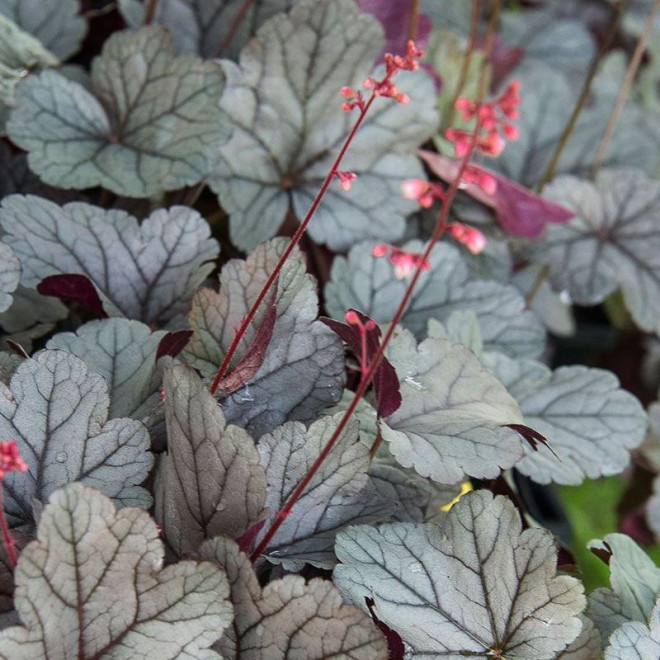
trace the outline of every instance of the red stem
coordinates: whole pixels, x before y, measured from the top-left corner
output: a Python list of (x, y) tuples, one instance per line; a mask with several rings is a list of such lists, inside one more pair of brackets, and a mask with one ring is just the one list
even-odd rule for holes
[(446, 227), (449, 210), (458, 191), (460, 183), (477, 144), (477, 137), (481, 128), (481, 123), (478, 119), (471, 136), (468, 152), (464, 157), (456, 177), (452, 181), (446, 195), (434, 230), (421, 259), (417, 264), (410, 282), (377, 351), (363, 376), (351, 402), (339, 422), (337, 427), (320, 454), (277, 513), (275, 518), (262, 539), (250, 556), (250, 560), (254, 562), (263, 553), (281, 525), (290, 513), (293, 507), (315, 475), (340, 438), (357, 406), (371, 382), (373, 376), (383, 358), (386, 349), (410, 301), (416, 284), (435, 244), (440, 238)]
[(221, 57), (233, 39), (248, 10), (253, 3), (253, 0), (245, 0), (228, 29), (224, 38), (217, 48), (215, 55), (215, 57)]
[(158, 4), (158, 0), (148, 0), (147, 7), (145, 12), (144, 21), (144, 25), (150, 25), (154, 18), (156, 9)]
[(0, 479), (0, 527), (2, 531), (3, 543), (11, 564), (15, 568), (17, 561), (17, 556), (15, 548), (15, 542), (11, 536), (8, 524), (5, 516), (3, 499), (4, 495), (4, 490)]
[(216, 392), (222, 379), (225, 375), (242, 339), (245, 335), (261, 304), (279, 275), (284, 264), (301, 239), (333, 180), (344, 157), (355, 135), (362, 124), (376, 96), (372, 93), (370, 97), (361, 110), (357, 120), (347, 137), (321, 187), (311, 205), (307, 213), (301, 222), (288, 245), (247, 314), (243, 319), (240, 326), (236, 332), (233, 340), (219, 367), (210, 389), (212, 395)]

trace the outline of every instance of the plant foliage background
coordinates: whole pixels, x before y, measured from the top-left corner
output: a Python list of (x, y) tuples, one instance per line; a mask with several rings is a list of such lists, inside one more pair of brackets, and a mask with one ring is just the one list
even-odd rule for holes
[[(22, 457), (1, 453), (2, 504), (13, 542), (0, 551), (0, 659), (185, 658), (484, 658), (535, 660), (649, 660), (660, 657), (660, 456), (660, 44), (657, 1), (281, 0), (120, 0), (116, 3), (69, 0), (0, 0), (0, 437)], [(505, 148), (484, 159), (469, 102), (500, 108), (520, 85)], [(419, 70), (397, 74), (395, 92), (382, 94), (383, 52), (404, 56), (409, 36), (426, 50)], [(278, 269), (293, 234), (321, 190), (325, 192), (304, 237)], [(349, 420), (352, 399), (368, 373), (374, 384)], [(355, 134), (356, 113), (374, 88), (378, 93)], [(381, 365), (368, 372), (382, 340), (388, 342)], [(436, 226), (442, 238), (422, 257)], [(334, 159), (348, 143), (340, 171)]]

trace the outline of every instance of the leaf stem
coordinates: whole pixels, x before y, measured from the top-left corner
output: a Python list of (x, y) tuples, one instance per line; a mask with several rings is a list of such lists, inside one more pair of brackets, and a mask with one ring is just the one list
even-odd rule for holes
[(17, 554), (15, 548), (15, 542), (12, 537), (9, 528), (6, 518), (4, 508), (4, 489), (0, 478), (0, 526), (2, 533), (3, 543), (12, 567), (15, 567), (17, 563)]
[(244, 318), (235, 334), (234, 338), (219, 367), (210, 389), (211, 393), (215, 393), (231, 362), (241, 342), (268, 292), (278, 277), (284, 264), (296, 246), (300, 241), (333, 180), (346, 153), (358, 130), (362, 124), (376, 96), (373, 92), (367, 101), (361, 109), (358, 117), (342, 146), (330, 170), (326, 176), (316, 196), (274, 269), (269, 276), (265, 284)]
[(660, 0), (655, 1), (646, 19), (644, 26), (637, 43), (632, 57), (625, 74), (622, 85), (609, 118), (607, 126), (599, 145), (591, 170), (591, 177), (595, 178), (605, 156), (610, 142), (616, 129), (621, 113), (630, 93), (631, 88), (640, 65), (657, 15), (660, 10)]
[(243, 21), (248, 11), (253, 3), (253, 0), (245, 0), (237, 12), (224, 37), (216, 49), (215, 56), (217, 58), (222, 56), (234, 38), (240, 25)]
[(571, 115), (560, 137), (555, 150), (543, 174), (537, 187), (538, 192), (541, 193), (547, 184), (552, 178), (559, 162), (562, 153), (576, 125), (579, 116), (588, 98), (593, 81), (600, 67), (601, 62), (608, 51), (612, 43), (625, 7), (628, 0), (619, 0), (615, 8), (605, 36), (598, 52), (591, 64), (586, 78), (577, 101), (573, 108)]
[(144, 18), (144, 25), (150, 25), (153, 21), (158, 3), (158, 0), (148, 0)]
[(411, 6), (410, 21), (408, 33), (408, 39), (413, 41), (417, 41), (418, 37), (419, 20), (420, 10), (420, 0), (412, 0)]

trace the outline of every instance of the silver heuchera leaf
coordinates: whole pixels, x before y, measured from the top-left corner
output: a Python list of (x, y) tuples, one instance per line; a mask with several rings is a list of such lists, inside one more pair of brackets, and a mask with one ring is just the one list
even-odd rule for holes
[[(276, 317), (270, 340), (261, 366), (246, 385), (223, 400), (222, 405), (226, 420), (246, 428), (256, 439), (290, 418), (311, 423), (318, 415), (318, 411), (337, 402), (341, 396), (344, 379), (344, 348), (337, 335), (317, 319), (318, 303), (314, 279), (307, 274), (303, 256), (299, 250), (295, 250), (287, 261), (279, 276), (273, 300), (270, 293), (262, 307), (275, 304)], [(210, 377), (214, 375), (239, 326), (288, 243), (287, 239), (278, 238), (257, 248), (245, 260), (232, 260), (224, 266), (220, 278), (220, 293), (201, 288), (195, 295), (189, 320), (194, 334), (183, 355), (184, 359)], [(239, 347), (237, 359), (241, 358), (264, 318), (262, 309)]]
[[(370, 460), (368, 447), (357, 440), (357, 425), (353, 422), (347, 428), (273, 537), (264, 554), (269, 561), (282, 564), (287, 571), (301, 570), (306, 562), (322, 568), (331, 568), (335, 562), (333, 548), (336, 531), (349, 524), (387, 518), (394, 508), (390, 503), (382, 500), (367, 475)], [(333, 434), (342, 416), (338, 414), (321, 418), (307, 429), (300, 422), (288, 422), (260, 439), (258, 449), (267, 474), (268, 488), (266, 503), (269, 509), (269, 515), (257, 542), (273, 522), (278, 511), (311, 467)]]
[(609, 561), (611, 589), (599, 588), (589, 594), (587, 614), (600, 630), (604, 647), (613, 631), (622, 623), (629, 621), (646, 622), (660, 593), (660, 570), (642, 549), (629, 537), (623, 534), (609, 534), (601, 541), (592, 541), (588, 547), (604, 551), (610, 556)]
[(578, 616), (585, 604), (581, 583), (572, 577), (556, 575), (557, 553), (552, 535), (542, 529), (521, 530), (521, 521), (513, 503), (501, 496), (494, 498), (485, 490), (466, 495), (452, 508), (443, 527), (432, 524), (395, 523), (374, 528), (366, 526), (353, 527), (338, 534), (335, 550), (341, 563), (334, 569), (333, 580), (349, 601), (364, 607), (366, 598), (374, 599), (374, 611), (379, 619), (398, 633), (406, 644), (409, 658), (456, 658), (469, 656), (481, 660), (499, 657), (541, 660), (551, 660), (579, 635), (582, 626)]
[(588, 617), (582, 615), (579, 617), (582, 624), (582, 630), (579, 636), (561, 653), (557, 656), (557, 660), (594, 660), (601, 657), (602, 647), (600, 633), (593, 623)]
[(64, 61), (77, 51), (87, 31), (87, 23), (85, 19), (80, 13), (81, 8), (78, 0), (0, 0), (0, 12), (35, 37), (47, 48), (59, 58)]
[(0, 657), (4, 660), (55, 660), (113, 658), (118, 660), (187, 659), (199, 658), (220, 660), (220, 656), (207, 650), (232, 620), (232, 606), (228, 599), (229, 587), (225, 574), (211, 563), (186, 561), (162, 568), (164, 551), (156, 525), (145, 511), (135, 508), (124, 509), (116, 512), (110, 500), (96, 491), (78, 484), (70, 484), (52, 495), (49, 505), (43, 509), (37, 539), (22, 552), (17, 566), (15, 603), (23, 624), (0, 631)]
[(217, 402), (190, 367), (177, 365), (167, 371), (163, 380), (168, 441), (168, 453), (159, 462), (157, 483), (155, 491), (155, 518), (162, 525), (165, 538), (179, 556), (196, 550), (204, 539), (222, 535), (237, 538), (265, 516), (266, 475), (253, 441), (247, 432), (236, 426), (227, 425)]
[(75, 273), (86, 275), (98, 290), (108, 314), (136, 319), (147, 323), (162, 324), (178, 315), (187, 313), (194, 290), (211, 271), (219, 250), (217, 242), (211, 238), (208, 224), (195, 210), (181, 206), (156, 210), (139, 225), (137, 219), (123, 211), (105, 209), (84, 203), (74, 202), (61, 207), (47, 200), (32, 196), (12, 195), (4, 200), (0, 212), (0, 223), (6, 234), (3, 241), (11, 246), (21, 261), (22, 269), (21, 284), (34, 288), (48, 275)]
[(649, 617), (648, 626), (639, 622), (626, 622), (619, 626), (609, 638), (609, 645), (605, 651), (604, 660), (649, 660), (660, 656), (660, 599), (658, 599)]
[(646, 505), (646, 519), (650, 529), (656, 534), (660, 534), (660, 475), (656, 475), (653, 481), (653, 492)]
[[(230, 118), (234, 130), (231, 140), (220, 148), (220, 161), (208, 181), (229, 213), (232, 241), (245, 250), (274, 235), (290, 210), (299, 219), (306, 213), (355, 119), (341, 110), (340, 87), (361, 85), (382, 45), (382, 28), (374, 17), (360, 13), (352, 0), (300, 0), (288, 14), (278, 14), (265, 23), (242, 52), (239, 65), (229, 61), (221, 62), (228, 82), (220, 105)], [(357, 240), (372, 237), (392, 241), (403, 234), (405, 215), (415, 209), (415, 203), (402, 198), (400, 185), (405, 178), (423, 176), (423, 172), (412, 150), (432, 134), (437, 122), (434, 87), (425, 73), (405, 74), (397, 78), (397, 85), (413, 99), (409, 105), (399, 104), (390, 99), (378, 99), (352, 144), (341, 168), (358, 174), (350, 192), (342, 191), (334, 181), (309, 228), (310, 237), (335, 249), (345, 249)], [(280, 80), (278, 85), (263, 85), (263, 79)]]
[(627, 306), (637, 324), (644, 330), (660, 332), (660, 191), (660, 183), (650, 180), (641, 170), (601, 170), (595, 183), (567, 176), (556, 179), (547, 190), (547, 196), (576, 211), (576, 216), (566, 224), (548, 226), (548, 234), (541, 248), (534, 252), (533, 259), (551, 264), (551, 276), (557, 288), (567, 289), (576, 303), (586, 305), (599, 304), (611, 293), (620, 288)]
[(96, 487), (121, 504), (134, 504), (147, 507), (151, 505), (151, 495), (138, 485), (146, 478), (153, 463), (148, 432), (140, 422), (128, 419), (108, 419), (109, 400), (106, 383), (100, 375), (89, 373), (83, 360), (64, 352), (45, 350), (26, 360), (16, 369), (9, 388), (0, 384), (0, 437), (16, 439), (21, 455), (28, 466), (28, 471), (8, 474), (3, 480), (6, 512), (18, 523), (32, 523), (34, 499), (44, 503), (50, 494), (64, 484), (77, 481)]
[(19, 86), (16, 96), (16, 108), (6, 126), (12, 141), (27, 151), (30, 167), (46, 182), (59, 187), (81, 189), (100, 185), (120, 195), (135, 197), (146, 197), (197, 183), (209, 173), (217, 159), (218, 145), (227, 138), (227, 126), (218, 104), (225, 78), (217, 63), (192, 56), (175, 57), (172, 39), (167, 31), (158, 27), (145, 27), (135, 33), (117, 32), (104, 43), (102, 54), (92, 62), (91, 91), (53, 71), (30, 77)]
[[(241, 49), (264, 22), (274, 14), (288, 10), (296, 0), (254, 0), (245, 7), (244, 0), (205, 0), (201, 2), (194, 0), (158, 0), (152, 22), (169, 28), (173, 35), (178, 51), (182, 53), (195, 53), (205, 58), (224, 57), (236, 59)], [(136, 0), (118, 0), (119, 8), (127, 24), (136, 29), (144, 24), (146, 5)]]
[[(422, 273), (402, 321), (403, 325), (413, 331), (418, 338), (425, 336), (428, 321), (432, 318), (445, 322), (454, 311), (473, 310), (482, 329), (484, 349), (501, 351), (514, 356), (535, 357), (542, 353), (545, 340), (544, 328), (533, 312), (526, 310), (524, 299), (515, 287), (491, 281), (474, 280), (469, 278), (467, 266), (457, 249), (442, 242), (434, 247), (429, 258), (430, 270)], [(342, 319), (346, 309), (355, 308), (380, 323), (391, 321), (408, 284), (408, 278), (397, 279), (394, 267), (386, 258), (372, 256), (372, 244), (364, 243), (351, 248), (347, 258), (337, 257), (333, 262), (330, 280), (325, 288), (327, 310), (334, 318)], [(403, 251), (420, 253), (425, 247), (421, 241), (411, 241), (402, 246)]]
[(418, 473), (444, 484), (453, 484), (463, 480), (465, 475), (481, 478), (494, 478), (503, 469), (514, 466), (523, 455), (521, 440), (517, 433), (504, 425), (524, 423), (517, 404), (496, 378), (482, 367), (477, 357), (465, 347), (446, 340), (429, 338), (417, 346), (412, 334), (404, 330), (394, 337), (388, 346), (387, 357), (395, 368), (401, 384), (402, 403), (399, 409), (381, 424), (382, 438), (388, 442), (390, 451), (401, 465), (414, 468)]
[(219, 537), (203, 543), (199, 553), (200, 559), (216, 563), (226, 572), (230, 585), (235, 614), (234, 624), (214, 646), (226, 660), (321, 660), (333, 658), (348, 660), (384, 660), (388, 657), (387, 642), (368, 616), (354, 606), (343, 604), (339, 591), (328, 581), (315, 578), (306, 583), (302, 577), (293, 575), (269, 582), (262, 590), (249, 560), (232, 541)]
[(18, 285), (20, 277), (20, 264), (18, 259), (10, 247), (0, 242), (0, 312), (4, 312), (10, 308), (13, 299), (11, 294), (15, 291)]
[(499, 379), (518, 403), (522, 411), (525, 423), (545, 436), (552, 451), (547, 446), (525, 447), (525, 457), (515, 467), (536, 482), (544, 484), (551, 482), (576, 486), (586, 479), (621, 473), (630, 462), (630, 451), (643, 443), (647, 426), (647, 415), (636, 397), (622, 389), (616, 376), (608, 371), (580, 366), (560, 367), (553, 372), (541, 363), (531, 360), (513, 360), (501, 354), (486, 354), (483, 362)]
[(120, 318), (112, 318), (89, 322), (79, 327), (76, 333), (57, 333), (47, 344), (47, 348), (64, 350), (82, 359), (90, 370), (103, 376), (108, 385), (110, 400), (109, 417), (113, 418), (125, 416), (143, 420), (149, 413), (151, 408), (158, 402), (157, 396), (160, 380), (156, 367), (156, 354), (160, 340), (167, 334), (163, 331), (151, 332), (148, 326), (138, 322)]

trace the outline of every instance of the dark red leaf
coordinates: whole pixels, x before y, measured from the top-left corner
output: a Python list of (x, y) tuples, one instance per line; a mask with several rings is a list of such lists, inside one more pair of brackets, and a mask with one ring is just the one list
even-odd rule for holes
[[(480, 187), (473, 183), (465, 183), (461, 189), (478, 201), (494, 209), (498, 221), (505, 231), (514, 236), (533, 237), (540, 235), (548, 223), (565, 223), (576, 215), (572, 211), (535, 193), (512, 180), (502, 175), (483, 167), (470, 166), (493, 176), (498, 184), (494, 194), (488, 194)], [(458, 174), (460, 162), (433, 152), (421, 150), (417, 152), (432, 171), (443, 180), (449, 182)]]
[(646, 518), (645, 504), (644, 504), (627, 513), (619, 523), (619, 531), (629, 536), (640, 545), (645, 546), (651, 546), (655, 545), (655, 536), (649, 527)]
[(16, 354), (20, 356), (25, 358), (29, 358), (29, 355), (25, 349), (18, 343), (10, 339), (4, 339), (9, 348)]
[(603, 542), (604, 548), (590, 547), (589, 550), (602, 561), (608, 566), (613, 553), (610, 546), (605, 542)]
[(405, 656), (405, 647), (400, 635), (393, 630), (378, 618), (374, 610), (374, 600), (365, 596), (366, 605), (373, 620), (379, 628), (386, 638), (388, 645), (388, 660), (403, 660)]
[(175, 357), (183, 350), (189, 341), (193, 333), (193, 330), (180, 330), (178, 331), (168, 332), (161, 340), (159, 343), (156, 354), (156, 361), (162, 357), (166, 356)]
[(278, 288), (274, 286), (265, 316), (247, 349), (240, 360), (228, 375), (223, 378), (218, 385), (218, 389), (225, 394), (230, 394), (238, 390), (250, 381), (262, 365), (267, 350), (270, 343), (277, 315), (277, 310), (275, 302)]
[(249, 553), (253, 545), (255, 540), (264, 526), (266, 519), (265, 519), (258, 522), (248, 529), (243, 535), (236, 539), (238, 545), (240, 550), (245, 553)]
[(515, 431), (536, 451), (538, 451), (538, 445), (542, 444), (548, 448), (555, 456), (557, 456), (547, 440), (541, 433), (532, 428), (522, 424), (506, 424), (505, 426)]
[(62, 274), (58, 275), (52, 275), (45, 278), (38, 284), (37, 291), (43, 295), (57, 297), (63, 300), (68, 300), (77, 302), (85, 309), (100, 318), (106, 318), (107, 316), (98, 292), (92, 282), (87, 276), (80, 274)]
[[(387, 417), (393, 414), (401, 405), (400, 384), (394, 367), (384, 356), (374, 374), (372, 381), (377, 402), (377, 410), (379, 417)], [(362, 338), (360, 326), (350, 324), (345, 324), (329, 318), (321, 318), (320, 320), (333, 330), (351, 349), (360, 363), (364, 361), (362, 354)], [(381, 333), (380, 329), (375, 322), (372, 330), (366, 330), (366, 348), (367, 352), (366, 359), (367, 365), (372, 360), (380, 345)], [(372, 319), (356, 310), (348, 310), (356, 313), (363, 326)]]

